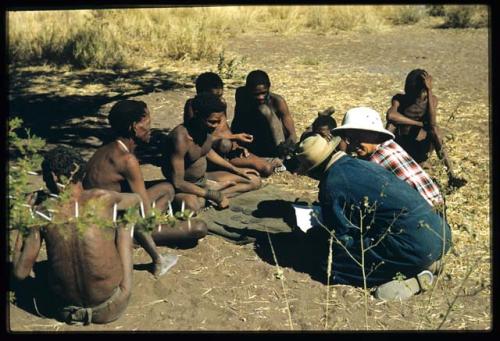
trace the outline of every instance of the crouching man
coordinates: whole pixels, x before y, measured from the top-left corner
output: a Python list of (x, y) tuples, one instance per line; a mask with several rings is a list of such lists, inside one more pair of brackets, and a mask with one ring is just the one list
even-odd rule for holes
[[(138, 204), (141, 198), (135, 194), (124, 194), (100, 189), (84, 190), (81, 182), (84, 174), (85, 164), (80, 155), (73, 150), (65, 147), (58, 147), (47, 153), (42, 165), (43, 177), (47, 187), (53, 195), (59, 194), (63, 176), (71, 180), (65, 185), (64, 192), (70, 196), (56, 205), (52, 211), (48, 211), (51, 199), (45, 201), (33, 212), (46, 218), (47, 224), (42, 227), (29, 227), (25, 233), (19, 232), (15, 243), (13, 262), (15, 279), (22, 280), (29, 276), (41, 248), (43, 239), (45, 240), (48, 258), (48, 287), (60, 319), (69, 323), (81, 322), (85, 324), (96, 323), (107, 323), (118, 319), (127, 307), (131, 293), (132, 281), (132, 240), (131, 231), (119, 226), (115, 227), (112, 221), (115, 211)], [(89, 214), (101, 220), (104, 226), (98, 225), (82, 218)]]
[(431, 271), (448, 250), (451, 244), (451, 230), (447, 223), (439, 216), (419, 193), (389, 171), (372, 162), (352, 158), (338, 149), (340, 138), (335, 136), (330, 142), (317, 135), (305, 139), (299, 146), (298, 158), (300, 165), (298, 172), (319, 180), (319, 200), (322, 211), (323, 227), (316, 236), (320, 237), (318, 247), (323, 246), (325, 261), (328, 254), (328, 241), (331, 235), (333, 239), (333, 254), (332, 279), (333, 283), (375, 288), (375, 296), (385, 300), (405, 299), (427, 288), (434, 278)]

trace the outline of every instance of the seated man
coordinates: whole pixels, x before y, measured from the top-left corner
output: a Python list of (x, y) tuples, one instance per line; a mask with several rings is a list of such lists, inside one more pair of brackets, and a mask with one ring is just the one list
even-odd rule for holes
[(348, 153), (356, 153), (360, 158), (377, 163), (391, 172), (417, 190), (428, 203), (432, 206), (443, 208), (444, 202), (443, 198), (438, 187), (429, 176), (410, 155), (393, 140), (394, 136), (390, 131), (384, 129), (379, 113), (370, 108), (364, 107), (349, 109), (345, 115), (342, 126), (334, 129), (335, 133), (342, 137), (346, 144)]
[[(225, 116), (226, 104), (218, 97), (211, 93), (202, 93), (195, 97), (192, 103), (194, 111), (194, 118), (174, 128), (167, 137), (164, 151), (162, 171), (167, 180), (173, 183), (176, 193), (174, 201), (178, 206), (181, 202), (185, 202), (186, 207), (196, 212), (205, 206), (207, 200), (211, 201), (221, 208), (228, 208), (228, 198), (260, 187), (261, 181), (257, 171), (253, 169), (241, 168), (235, 166), (225, 160), (212, 149), (213, 138), (211, 134)], [(228, 171), (220, 171), (206, 172), (207, 159), (217, 166)]]
[[(114, 228), (112, 222), (113, 206), (117, 205), (117, 209), (124, 209), (139, 203), (140, 199), (136, 194), (125, 194), (97, 189), (84, 191), (81, 182), (84, 173), (85, 163), (79, 154), (73, 150), (65, 147), (57, 147), (47, 153), (42, 164), (43, 177), (47, 187), (54, 195), (59, 193), (63, 176), (70, 179), (70, 183), (65, 186), (64, 191), (70, 194), (69, 199), (59, 206), (47, 226), (29, 228), (26, 233), (19, 231), (14, 249), (13, 263), (15, 279), (22, 280), (28, 277), (36, 260), (42, 244), (42, 239), (46, 241), (49, 269), (49, 289), (54, 295), (54, 299), (61, 319), (67, 322), (106, 323), (116, 320), (124, 312), (130, 298), (132, 285), (132, 243), (130, 231), (120, 226)], [(78, 228), (77, 219), (89, 212), (111, 226), (105, 227), (85, 223), (83, 233)], [(37, 210), (43, 210), (49, 204), (47, 199)]]
[(388, 109), (386, 117), (387, 121), (387, 129), (395, 134), (395, 140), (418, 164), (424, 165), (434, 149), (446, 168), (450, 188), (459, 188), (463, 186), (468, 182), (464, 179), (456, 176), (452, 168), (452, 164), (448, 156), (442, 136), (437, 124), (437, 109), (438, 99), (434, 94), (432, 88), (432, 76), (424, 70), (420, 69), (414, 69), (406, 77), (404, 89), (405, 94), (396, 94), (391, 101), (391, 107)]
[(371, 162), (352, 158), (338, 150), (339, 137), (335, 137), (330, 142), (317, 135), (305, 139), (300, 145), (297, 157), (300, 163), (299, 174), (305, 174), (319, 181), (319, 198), (324, 226), (315, 228), (319, 233), (320, 238), (316, 245), (317, 250), (324, 250), (322, 259), (327, 259), (329, 247), (328, 239), (333, 238), (333, 257), (332, 276), (333, 283), (361, 286), (369, 288), (376, 286), (375, 296), (384, 299), (405, 299), (425, 289), (427, 285), (433, 281), (433, 275), (428, 269), (433, 268), (436, 261), (440, 260), (448, 250), (451, 244), (451, 231), (446, 221), (441, 218), (413, 188), (382, 167)]
[[(150, 128), (151, 120), (149, 110), (143, 101), (125, 100), (116, 103), (112, 108), (109, 115), (110, 125), (116, 135), (116, 140), (98, 149), (87, 163), (87, 173), (83, 181), (83, 185), (85, 189), (99, 188), (119, 192), (128, 192), (137, 193), (143, 202), (144, 212), (147, 216), (154, 202), (156, 208), (163, 212), (167, 209), (168, 205), (174, 198), (174, 190), (171, 184), (164, 182), (154, 184), (146, 189), (139, 163), (134, 154), (135, 149), (138, 143), (148, 143), (150, 139)], [(176, 256), (171, 255), (161, 256), (156, 249), (155, 241), (149, 233), (136, 230), (133, 236), (152, 258), (153, 262), (153, 274), (157, 277), (165, 274), (176, 261)], [(206, 234), (206, 227), (203, 223), (197, 224), (198, 229), (176, 229), (177, 239), (194, 239), (203, 238)]]
[(239, 133), (246, 132), (253, 136), (253, 140), (249, 143), (241, 144), (251, 152), (259, 156), (272, 159), (275, 164), (280, 164), (282, 160), (286, 159), (288, 154), (295, 144), (297, 139), (293, 120), (285, 100), (282, 96), (270, 92), (270, 88), (271, 84), (268, 75), (264, 71), (258, 70), (254, 70), (247, 75), (246, 81), (246, 85), (237, 89), (235, 97), (236, 101), (234, 118), (232, 122), (231, 129), (234, 133)]
[[(239, 143), (251, 143), (253, 139), (252, 135), (246, 133), (232, 134), (227, 121), (226, 111), (224, 117), (222, 117), (219, 124), (214, 130), (212, 134), (214, 139), (213, 150), (226, 159), (232, 164), (238, 167), (246, 167), (256, 169), (263, 177), (270, 176), (274, 171), (275, 167), (269, 162), (251, 153), (245, 148), (240, 146)], [(198, 95), (204, 92), (212, 93), (223, 100), (223, 81), (218, 75), (212, 72), (205, 72), (198, 76), (196, 80), (196, 91)], [(184, 109), (184, 124), (194, 116), (192, 104), (193, 99), (187, 99)]]

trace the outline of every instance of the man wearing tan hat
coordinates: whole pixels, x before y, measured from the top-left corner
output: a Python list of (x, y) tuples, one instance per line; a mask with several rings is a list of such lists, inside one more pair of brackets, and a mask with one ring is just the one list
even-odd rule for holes
[(340, 137), (334, 137), (330, 142), (317, 135), (305, 139), (299, 146), (297, 156), (300, 163), (298, 174), (305, 174), (319, 181), (319, 200), (322, 212), (324, 237), (317, 245), (318, 249), (325, 251), (323, 259), (326, 261), (328, 253), (328, 239), (333, 236), (333, 255), (332, 276), (333, 283), (360, 286), (376, 287), (375, 294), (378, 298), (389, 300), (396, 299), (405, 299), (425, 289), (433, 280), (433, 274), (427, 269), (447, 252), (451, 244), (451, 231), (448, 225), (426, 202), (418, 193), (407, 184), (379, 165), (350, 157), (344, 152), (339, 150)]
[(440, 209), (444, 209), (444, 201), (442, 196), (438, 187), (430, 177), (408, 153), (393, 140), (394, 134), (384, 128), (380, 115), (377, 111), (367, 107), (359, 107), (348, 110), (344, 117), (342, 125), (334, 129), (335, 134), (342, 137), (346, 144), (348, 153), (355, 153), (361, 158), (368, 161), (374, 162), (385, 168), (417, 190), (430, 205)]

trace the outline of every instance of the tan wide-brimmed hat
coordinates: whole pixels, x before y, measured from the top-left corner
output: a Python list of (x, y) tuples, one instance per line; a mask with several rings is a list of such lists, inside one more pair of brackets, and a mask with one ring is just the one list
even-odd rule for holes
[(314, 135), (307, 138), (300, 143), (296, 157), (300, 164), (297, 173), (304, 175), (318, 166), (328, 158), (338, 145), (341, 139), (339, 136), (335, 136), (329, 141), (319, 135)]
[(333, 131), (338, 132), (343, 130), (354, 129), (371, 131), (380, 133), (391, 139), (395, 137), (393, 133), (385, 129), (384, 127), (379, 113), (373, 109), (368, 107), (357, 107), (349, 110), (346, 113), (343, 120), (342, 125), (334, 129)]

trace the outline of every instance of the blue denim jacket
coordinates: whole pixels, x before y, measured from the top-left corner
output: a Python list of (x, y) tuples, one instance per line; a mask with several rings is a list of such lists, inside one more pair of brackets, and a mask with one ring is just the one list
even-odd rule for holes
[[(398, 272), (408, 276), (413, 276), (427, 267), (447, 252), (451, 244), (451, 231), (448, 225), (413, 188), (379, 165), (347, 156), (342, 156), (325, 173), (319, 184), (319, 198), (322, 209), (323, 220), (326, 227), (335, 232), (337, 252), (334, 252), (334, 260), (333, 269), (337, 271), (336, 282), (348, 284), (359, 283), (360, 266), (340, 254), (347, 249), (359, 262), (361, 258), (361, 250), (365, 249), (365, 268), (370, 273), (369, 284), (378, 284), (392, 279)], [(339, 255), (335, 264), (335, 254)]]

